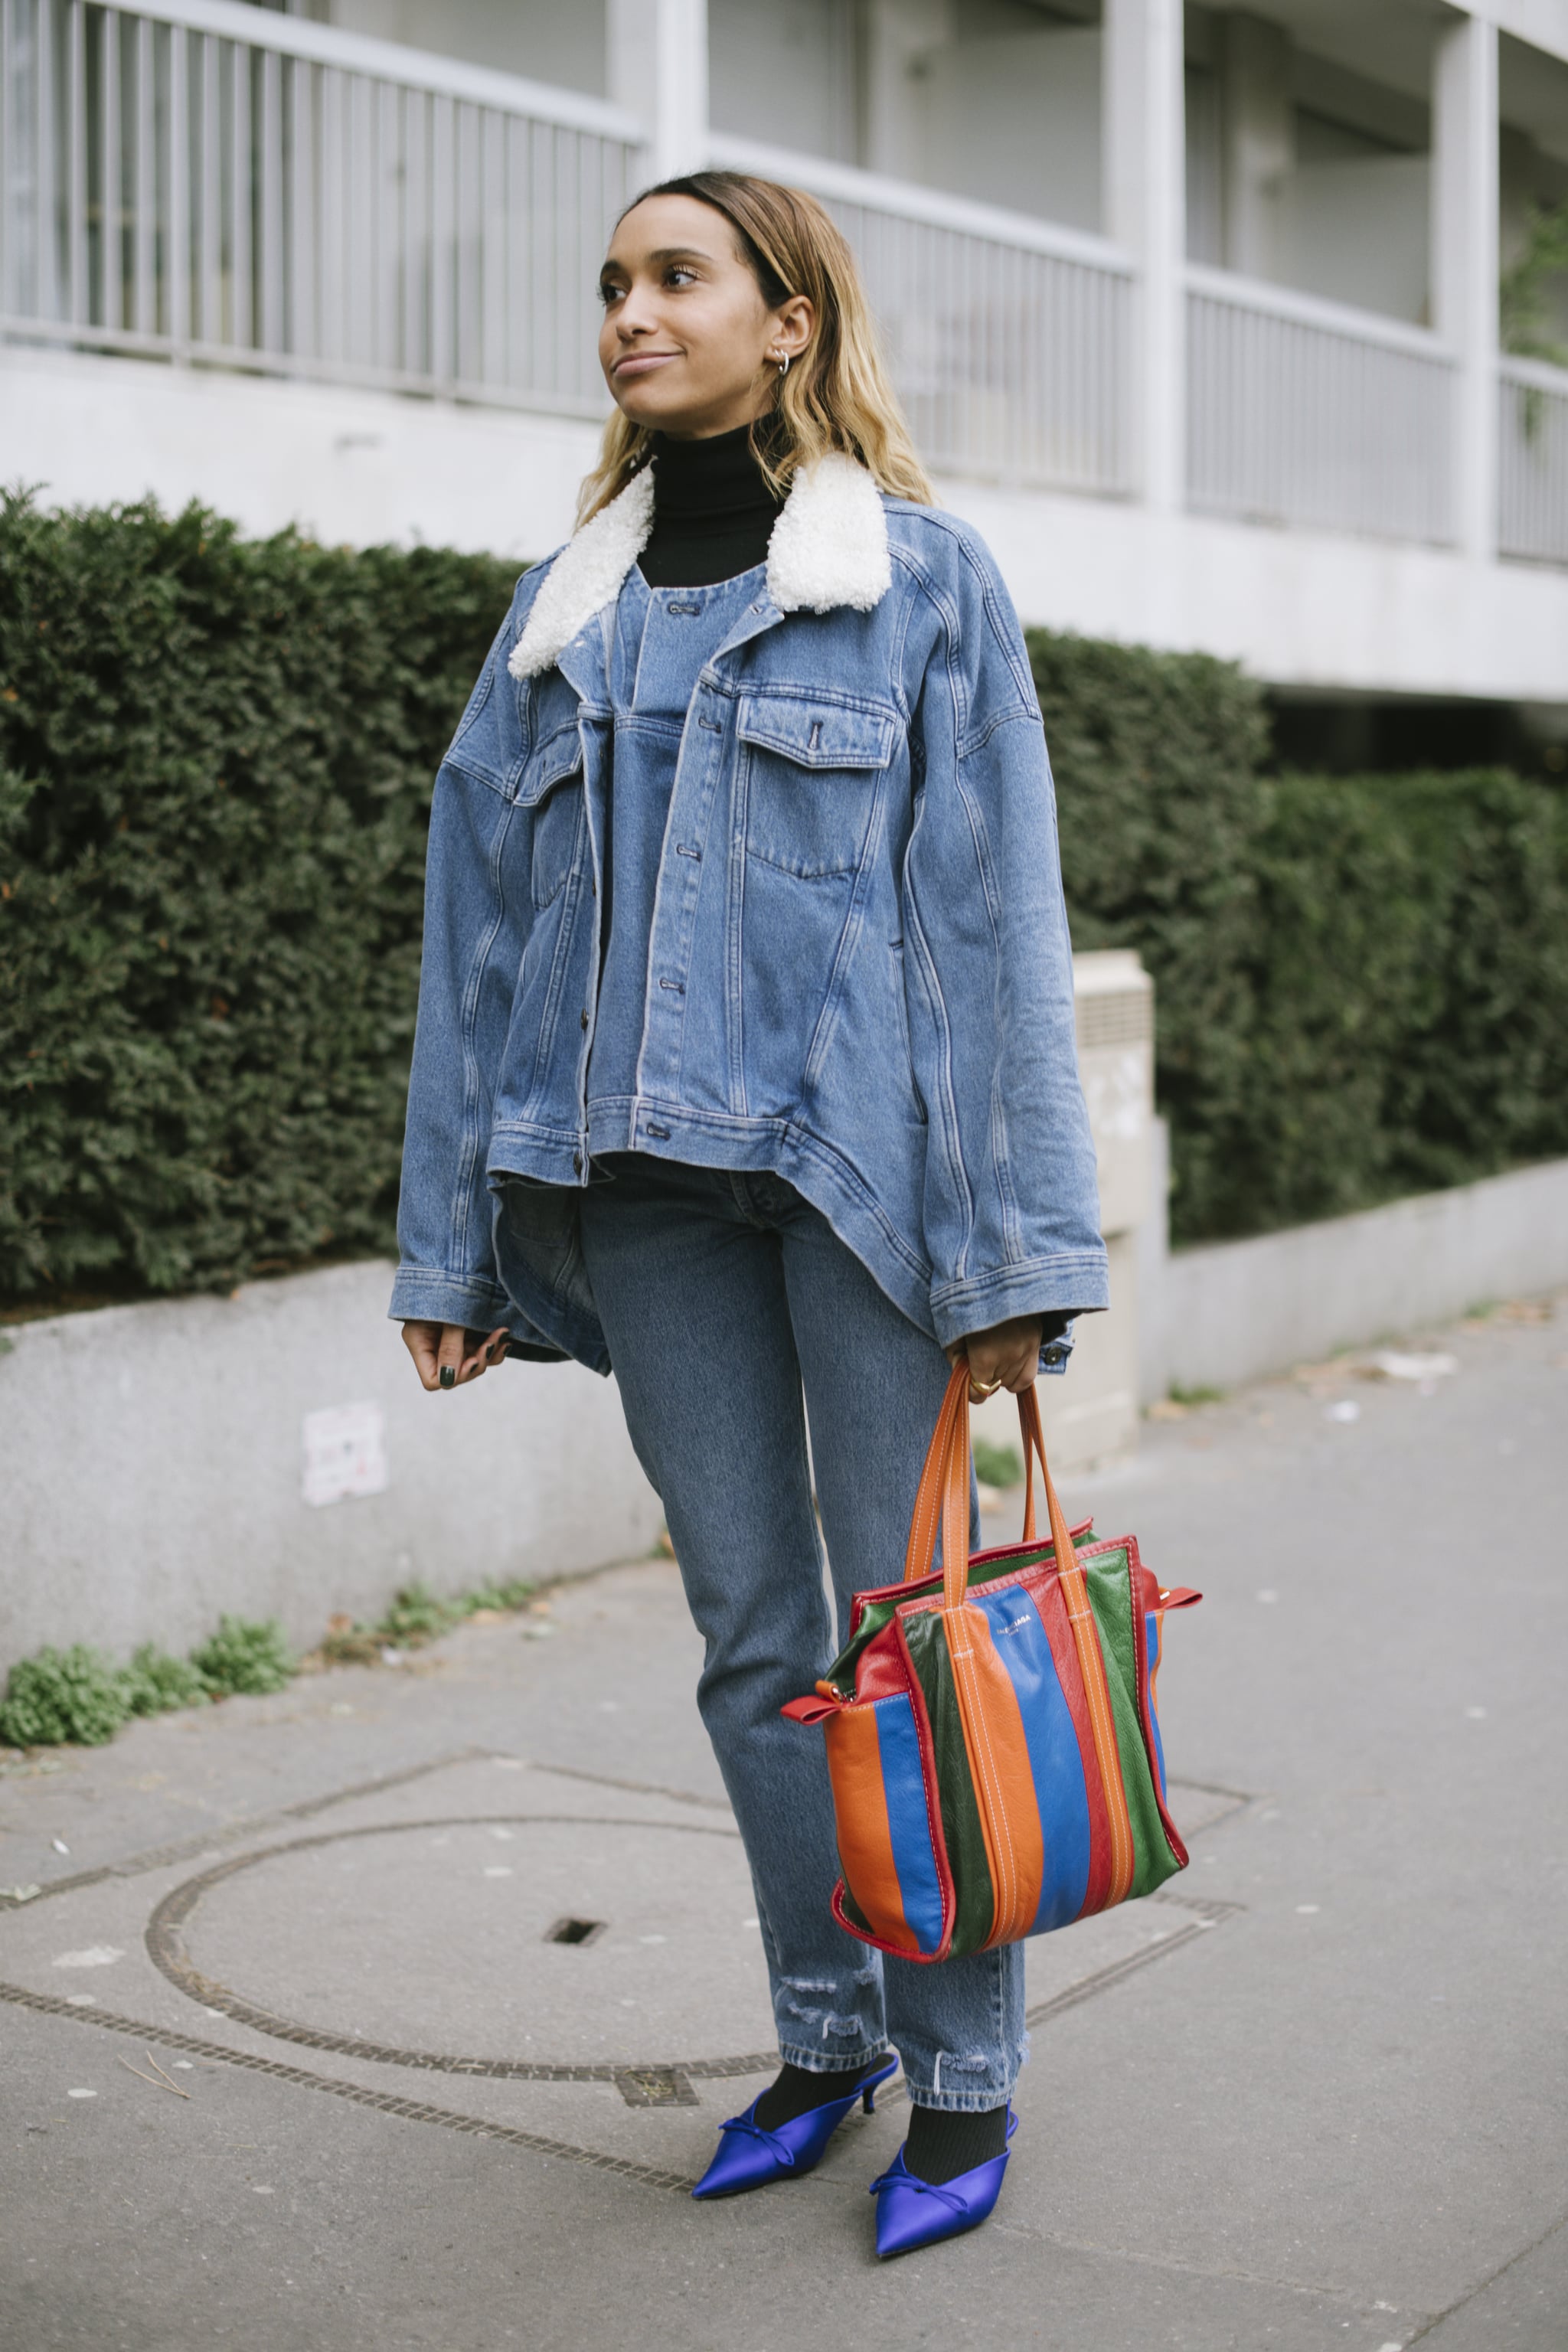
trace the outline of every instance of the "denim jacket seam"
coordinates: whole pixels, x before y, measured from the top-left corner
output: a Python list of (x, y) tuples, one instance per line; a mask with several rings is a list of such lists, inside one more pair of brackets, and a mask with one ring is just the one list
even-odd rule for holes
[[(903, 896), (906, 926), (915, 941), (931, 1009), (931, 1020), (938, 1048), (938, 1101), (928, 1103), (927, 1148), (934, 1135), (945, 1160), (961, 1216), (961, 1236), (954, 1265), (962, 1271), (974, 1229), (975, 1205), (963, 1154), (960, 1119), (952, 1083), (952, 1028), (938, 967), (929, 941), (910, 862), (906, 859)], [(911, 832), (910, 853), (916, 836)]]
[(957, 756), (961, 765), (976, 756), (985, 749), (993, 737), (1004, 727), (1023, 721), (1038, 729), (1043, 738), (1043, 728), (1037, 705), (1032, 709), (1020, 706), (1009, 705), (992, 711), (981, 727), (959, 743)]
[[(928, 520), (942, 531), (956, 552), (957, 560), (967, 566), (979, 586), (983, 609), (997, 650), (1005, 660), (1016, 684), (1024, 708), (1027, 708), (1033, 680), (1020, 668), (1005, 624), (1005, 616), (995, 596), (996, 581), (992, 571), (977, 560), (967, 527), (955, 528), (953, 520), (932, 509)], [(916, 560), (907, 549), (900, 550), (913, 563)]]
[(943, 640), (942, 661), (947, 678), (952, 719), (954, 757), (963, 735), (968, 699), (960, 663), (961, 619), (956, 604), (909, 549), (895, 548), (892, 551), (905, 563), (917, 587), (931, 607), (941, 627)]
[(452, 1208), (453, 1243), (459, 1254), (467, 1252), (470, 1205), (481, 1142), (479, 1108), (483, 1091), (476, 1040), (479, 1004), (484, 982), (505, 919), (505, 896), (500, 877), (501, 859), (517, 803), (509, 803), (499, 821), (488, 865), (493, 911), (488, 932), (473, 960), (465, 990), (459, 1030), (463, 1049), (464, 1086), (462, 1144)]
[(963, 1297), (983, 1296), (984, 1292), (1042, 1275), (1079, 1271), (1104, 1272), (1105, 1255), (1102, 1244), (1099, 1251), (1082, 1248), (1059, 1251), (1026, 1258), (1005, 1261), (967, 1276), (952, 1278), (931, 1286), (932, 1307), (945, 1306)]
[(479, 1270), (432, 1266), (404, 1258), (397, 1263), (395, 1275), (395, 1285), (461, 1291), (497, 1299), (505, 1299), (507, 1295), (496, 1277)]

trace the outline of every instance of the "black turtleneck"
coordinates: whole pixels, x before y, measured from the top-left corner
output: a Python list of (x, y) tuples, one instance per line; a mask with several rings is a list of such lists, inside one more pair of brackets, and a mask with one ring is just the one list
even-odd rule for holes
[(655, 511), (652, 534), (639, 559), (643, 577), (651, 587), (705, 586), (732, 578), (763, 562), (778, 508), (752, 452), (750, 425), (706, 439), (673, 441), (656, 435), (653, 445)]

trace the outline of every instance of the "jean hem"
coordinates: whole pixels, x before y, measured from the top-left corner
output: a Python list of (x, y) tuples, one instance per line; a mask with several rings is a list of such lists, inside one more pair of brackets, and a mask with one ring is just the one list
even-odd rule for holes
[(782, 2062), (806, 2073), (818, 2074), (858, 2072), (893, 2054), (890, 2044), (885, 2042), (875, 2048), (861, 2047), (853, 2053), (826, 2052), (819, 2046), (804, 2049), (780, 2042), (780, 2055)]
[(935, 2092), (910, 2082), (906, 2075), (906, 2089), (911, 2105), (950, 2113), (978, 2114), (994, 2112), (1011, 2104), (1012, 2091), (1000, 2089), (967, 2094)]

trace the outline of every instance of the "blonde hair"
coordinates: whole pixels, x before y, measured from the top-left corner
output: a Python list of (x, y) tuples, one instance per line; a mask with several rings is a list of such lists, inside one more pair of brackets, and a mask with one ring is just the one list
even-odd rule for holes
[[(889, 376), (853, 250), (821, 205), (803, 190), (730, 171), (706, 171), (660, 183), (639, 194), (626, 212), (653, 195), (685, 195), (709, 205), (726, 217), (770, 310), (796, 294), (811, 300), (816, 316), (813, 340), (779, 381), (773, 406), (752, 425), (752, 446), (770, 488), (782, 497), (795, 471), (832, 450), (847, 454), (866, 467), (881, 490), (928, 506), (936, 502)], [(616, 410), (606, 424), (598, 464), (582, 485), (577, 512), (580, 525), (615, 499), (647, 460), (653, 434)]]

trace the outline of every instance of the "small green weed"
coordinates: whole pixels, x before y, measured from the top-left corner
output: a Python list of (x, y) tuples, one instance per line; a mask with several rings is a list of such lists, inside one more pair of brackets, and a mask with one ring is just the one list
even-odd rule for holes
[(1171, 1402), (1185, 1408), (1217, 1403), (1225, 1401), (1227, 1391), (1221, 1388), (1205, 1384), (1187, 1386), (1173, 1381), (1169, 1387), (1168, 1395)]
[(400, 1589), (376, 1630), (386, 1642), (415, 1648), (438, 1637), (468, 1613), (467, 1603), (442, 1601), (430, 1593), (422, 1582), (416, 1580)]
[(120, 1684), (127, 1715), (141, 1717), (207, 1703), (209, 1693), (202, 1674), (195, 1665), (160, 1650), (152, 1643), (142, 1643), (133, 1653), (128, 1666), (120, 1672)]
[(284, 1688), (296, 1669), (279, 1621), (248, 1622), (225, 1614), (220, 1617), (217, 1633), (191, 1653), (191, 1661), (210, 1695), (269, 1695)]
[(984, 1439), (976, 1439), (973, 1447), (976, 1476), (981, 1483), (1000, 1489), (1007, 1489), (1021, 1484), (1024, 1475), (1024, 1465), (1021, 1454), (1016, 1447), (1000, 1445)]
[[(127, 1719), (207, 1703), (211, 1697), (276, 1693), (300, 1670), (278, 1621), (254, 1622), (224, 1615), (215, 1634), (182, 1660), (149, 1643), (139, 1646), (124, 1667), (88, 1645), (44, 1649), (12, 1666), (0, 1706), (0, 1746), (26, 1748), (62, 1744), (100, 1745), (111, 1740)], [(331, 1618), (321, 1643), (304, 1665), (378, 1664), (388, 1647), (419, 1648), (477, 1612), (515, 1613), (527, 1608), (540, 1589), (530, 1580), (494, 1580), (452, 1601), (440, 1601), (417, 1581), (400, 1589), (381, 1624), (371, 1628), (344, 1614)]]
[(534, 1583), (526, 1580), (510, 1580), (497, 1583), (487, 1584), (466, 1596), (459, 1605), (466, 1614), (472, 1614), (483, 1610), (508, 1613), (524, 1609), (533, 1598), (537, 1589)]
[(0, 1741), (19, 1748), (72, 1742), (82, 1745), (100, 1745), (111, 1740), (125, 1720), (128, 1709), (121, 1674), (102, 1653), (78, 1643), (67, 1649), (47, 1647), (11, 1666), (4, 1703), (0, 1705)]

